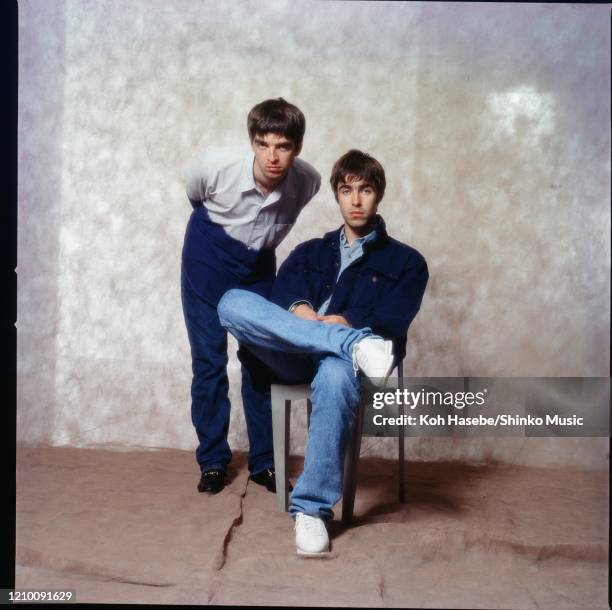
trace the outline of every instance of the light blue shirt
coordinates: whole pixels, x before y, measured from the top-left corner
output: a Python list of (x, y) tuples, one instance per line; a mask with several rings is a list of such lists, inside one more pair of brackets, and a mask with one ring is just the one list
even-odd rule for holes
[[(349, 244), (345, 236), (344, 226), (340, 232), (340, 254), (341, 258), (339, 271), (336, 277), (336, 285), (342, 273), (348, 266), (362, 257), (364, 244), (373, 241), (376, 236), (376, 230), (372, 231), (365, 236), (355, 239), (352, 244)], [(328, 307), (333, 295), (333, 290), (330, 296), (320, 307), (317, 312), (320, 315), (324, 315)]]

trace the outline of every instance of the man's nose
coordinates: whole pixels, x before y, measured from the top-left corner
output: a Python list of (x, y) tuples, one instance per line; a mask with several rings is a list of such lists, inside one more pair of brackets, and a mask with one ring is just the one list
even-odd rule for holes
[(270, 162), (276, 162), (278, 159), (278, 153), (275, 148), (270, 148), (269, 151), (269, 158)]
[(356, 206), (361, 205), (360, 193), (357, 191), (353, 191), (352, 194), (351, 203)]

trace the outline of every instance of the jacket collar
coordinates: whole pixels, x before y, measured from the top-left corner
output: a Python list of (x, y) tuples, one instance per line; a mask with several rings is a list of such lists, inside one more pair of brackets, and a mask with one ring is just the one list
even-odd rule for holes
[[(389, 238), (386, 230), (386, 226), (383, 219), (380, 215), (376, 215), (376, 223), (373, 230), (376, 234), (375, 238), (371, 241), (364, 243), (364, 251), (368, 251), (385, 243)], [(332, 247), (339, 248), (340, 242), (340, 235), (342, 228), (342, 226), (336, 230), (328, 232), (323, 236), (323, 240)]]
[[(386, 247), (392, 241), (386, 231), (384, 220), (379, 216), (377, 216), (378, 221), (374, 229), (376, 232), (376, 238), (371, 242), (364, 243), (364, 255), (360, 260), (362, 265), (375, 270), (382, 275), (385, 275), (397, 279), (400, 275), (404, 259), (401, 257), (394, 257)], [(340, 246), (340, 229), (330, 232), (323, 236), (323, 241), (331, 250), (338, 251)]]

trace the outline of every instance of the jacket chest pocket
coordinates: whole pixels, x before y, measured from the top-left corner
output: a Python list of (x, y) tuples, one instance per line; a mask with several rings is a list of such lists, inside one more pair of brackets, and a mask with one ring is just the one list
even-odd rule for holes
[(391, 277), (377, 270), (369, 267), (360, 270), (355, 279), (351, 297), (351, 301), (356, 305), (361, 306), (370, 305), (377, 302), (383, 293), (387, 291), (390, 285), (393, 281)]
[(374, 296), (372, 297), (378, 297), (381, 291), (386, 284), (386, 277), (375, 270), (370, 269), (366, 269), (362, 277), (362, 281), (367, 287), (368, 292)]

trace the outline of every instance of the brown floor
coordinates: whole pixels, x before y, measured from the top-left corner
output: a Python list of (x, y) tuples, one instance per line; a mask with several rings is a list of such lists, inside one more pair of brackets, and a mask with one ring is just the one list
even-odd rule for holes
[[(590, 610), (607, 608), (608, 556), (608, 473), (529, 468), (504, 465), (477, 467), (454, 463), (406, 463), (407, 503), (397, 503), (396, 465), (391, 461), (373, 458), (361, 460), (354, 523), (348, 528), (336, 521), (331, 524), (332, 552), (326, 560), (296, 557), (290, 516), (275, 511), (274, 496), (248, 480), (244, 454), (235, 454), (229, 487), (215, 497), (196, 493), (197, 470), (192, 453), (171, 450), (122, 452), (71, 448), (19, 447), (17, 459), (17, 588), (75, 589), (77, 601), (111, 603), (208, 604), (452, 608)], [(301, 458), (292, 458), (292, 473), (300, 472)]]

